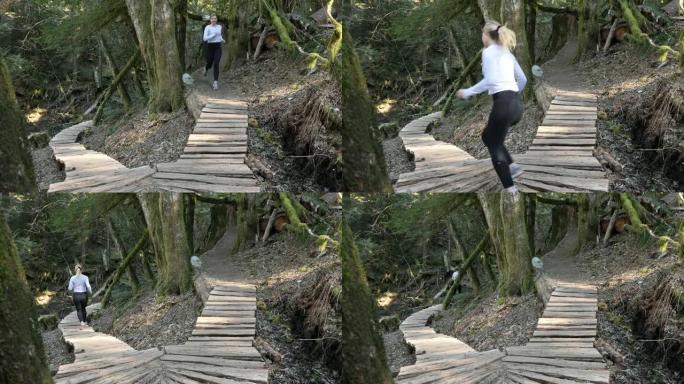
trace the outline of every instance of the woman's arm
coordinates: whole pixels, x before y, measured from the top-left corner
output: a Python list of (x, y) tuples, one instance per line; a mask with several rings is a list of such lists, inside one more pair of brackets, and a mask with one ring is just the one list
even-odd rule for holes
[(68, 287), (68, 291), (73, 291), (74, 287), (73, 280), (73, 276), (72, 276), (69, 281)]
[(491, 74), (492, 69), (491, 60), (487, 51), (483, 51), (482, 61), (483, 75), (483, 79), (479, 82), (473, 86), (467, 89), (463, 90), (463, 97), (466, 99), (483, 92), (488, 90), (490, 86), (490, 82)]
[(211, 25), (207, 25), (204, 30), (203, 39), (206, 42), (210, 40), (210, 39), (214, 37), (214, 33), (212, 33), (210, 26)]
[(86, 275), (85, 277), (85, 283), (87, 288), (88, 294), (92, 295), (92, 291), (91, 287), (89, 283), (89, 279)]
[(514, 66), (515, 75), (516, 81), (519, 89), (519, 93), (523, 91), (528, 81), (528, 80), (524, 72), (518, 62), (515, 59)]

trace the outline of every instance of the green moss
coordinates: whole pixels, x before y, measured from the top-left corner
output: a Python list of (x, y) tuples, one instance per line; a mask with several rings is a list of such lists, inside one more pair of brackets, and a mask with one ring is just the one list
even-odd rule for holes
[(0, 369), (0, 377), (4, 383), (25, 383), (48, 384), (53, 382), (48, 369), (48, 365), (40, 333), (40, 326), (36, 314), (32, 296), (26, 280), (25, 274), (9, 228), (5, 222), (4, 217), (0, 214), (0, 359), (3, 363)]
[(25, 129), (25, 120), (17, 104), (10, 74), (2, 59), (0, 58), (0, 174), (0, 192), (31, 192), (36, 188), (34, 172)]
[(339, 230), (342, 234), (340, 253), (342, 265), (342, 281), (343, 293), (341, 297), (342, 329), (342, 384), (368, 383), (381, 384), (390, 384), (394, 382), (389, 369), (376, 310), (376, 304), (368, 285), (365, 272), (354, 241), (354, 236), (344, 218), (340, 224)]

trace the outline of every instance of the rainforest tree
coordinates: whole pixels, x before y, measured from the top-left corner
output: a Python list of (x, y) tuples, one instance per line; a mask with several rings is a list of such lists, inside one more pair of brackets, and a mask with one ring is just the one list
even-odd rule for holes
[(18, 106), (10, 74), (1, 56), (0, 58), (0, 165), (0, 192), (27, 192), (35, 189), (35, 179), (32, 162), (27, 143), (24, 118)]
[(4, 219), (4, 215), (0, 215), (0, 359), (2, 363), (0, 367), (0, 381), (8, 383), (25, 383), (48, 384), (53, 382), (47, 363), (47, 356), (45, 352), (40, 334), (40, 328), (35, 310), (33, 297), (27, 283), (24, 271), (13, 241), (12, 235)]

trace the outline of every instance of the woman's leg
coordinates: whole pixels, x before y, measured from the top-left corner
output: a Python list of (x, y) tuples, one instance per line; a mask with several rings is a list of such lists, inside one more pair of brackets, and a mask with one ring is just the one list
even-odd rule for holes
[(219, 78), (220, 64), (221, 59), (222, 55), (222, 48), (219, 43), (217, 46), (215, 50), (213, 61), (213, 69), (214, 81), (218, 81)]
[(206, 61), (205, 70), (207, 70), (207, 71), (212, 67), (214, 52), (212, 44), (206, 43)]
[(85, 317), (83, 315), (84, 309), (82, 301), (82, 295), (78, 294), (79, 293), (74, 293), (73, 296), (74, 306), (75, 304), (78, 319), (81, 323), (85, 321)]
[(498, 176), (502, 183), (504, 188), (509, 188), (514, 185), (509, 166), (512, 160), (504, 144), (507, 131), (510, 125), (508, 116), (508, 112), (505, 104), (495, 102), (491, 113), (490, 114), (488, 123), (482, 135), (482, 139), (484, 143), (488, 148), (493, 166)]
[(87, 308), (86, 310), (88, 303), (88, 295), (86, 294), (84, 294), (84, 296), (82, 304), (82, 308), (83, 322), (86, 322), (87, 324)]

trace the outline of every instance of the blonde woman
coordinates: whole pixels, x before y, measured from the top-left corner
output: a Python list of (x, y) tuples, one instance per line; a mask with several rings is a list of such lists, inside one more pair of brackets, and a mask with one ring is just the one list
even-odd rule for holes
[(210, 17), (210, 24), (205, 27), (203, 35), (203, 40), (207, 45), (207, 55), (206, 59), (207, 61), (203, 71), (204, 75), (206, 76), (208, 70), (213, 67), (213, 83), (212, 87), (214, 90), (218, 90), (219, 68), (222, 55), (222, 45), (225, 41), (223, 38), (223, 29), (222, 25), (218, 24), (218, 19), (216, 14), (212, 14)]
[(512, 30), (494, 21), (488, 21), (483, 29), (482, 41), (485, 48), (482, 54), (483, 80), (470, 88), (459, 90), (457, 94), (462, 100), (486, 91), (493, 97), (493, 107), (489, 117), (488, 123), (482, 135), (482, 139), (489, 151), (493, 166), (506, 191), (514, 193), (518, 189), (514, 186), (513, 179), (522, 173), (521, 167), (515, 163), (505, 146), (505, 139), (509, 129), (520, 121), (523, 113), (523, 104), (519, 94), (525, 87), (527, 83), (527, 78), (512, 52), (516, 45), (516, 35)]
[(73, 292), (73, 301), (76, 308), (78, 318), (80, 322), (81, 330), (87, 325), (87, 318), (86, 307), (88, 303), (88, 295), (92, 294), (92, 290), (87, 276), (82, 274), (82, 267), (79, 263), (75, 265), (76, 274), (70, 278), (68, 289), (69, 291)]

